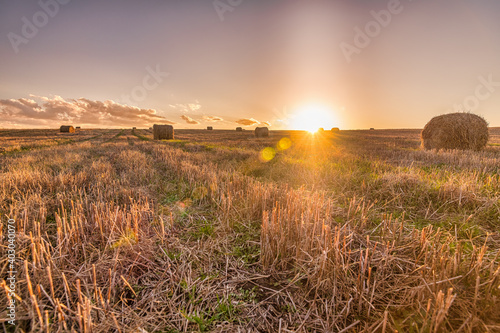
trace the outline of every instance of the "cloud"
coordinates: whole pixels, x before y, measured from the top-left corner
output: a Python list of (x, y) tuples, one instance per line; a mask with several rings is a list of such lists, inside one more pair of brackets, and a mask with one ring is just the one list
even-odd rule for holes
[(156, 114), (156, 110), (152, 109), (146, 109), (120, 104), (110, 100), (102, 101), (96, 101), (84, 98), (66, 100), (59, 96), (49, 97), (30, 95), (31, 99), (19, 98), (21, 99), (0, 99), (0, 123), (4, 124), (13, 123), (23, 124), (25, 126), (33, 126), (37, 127), (42, 126), (59, 126), (61, 122), (74, 123), (74, 124), (92, 126), (110, 126), (114, 127), (123, 126), (149, 126), (154, 123), (165, 124), (175, 124), (164, 117)]
[(201, 107), (202, 106), (198, 103), (191, 103), (193, 104), (188, 104), (189, 109), (192, 111), (196, 111), (200, 109)]
[(222, 121), (224, 120), (220, 117), (216, 116), (203, 116), (202, 119), (208, 122), (213, 122)]
[(182, 115), (180, 118), (186, 121), (186, 123), (194, 125), (200, 124), (201, 123), (197, 121), (186, 115)]
[(41, 115), (43, 111), (36, 101), (30, 99), (26, 99), (22, 98), (20, 99), (0, 99), (0, 113), (4, 119), (9, 118), (21, 117), (30, 118), (37, 118)]
[(257, 120), (252, 118), (245, 118), (243, 119), (237, 120), (236, 123), (246, 126), (250, 126), (259, 124), (261, 123)]
[(184, 112), (188, 112), (200, 110), (202, 106), (196, 101), (195, 103), (181, 104), (170, 104), (169, 106), (174, 109), (177, 110)]
[(270, 127), (271, 127), (271, 123), (268, 121), (264, 122), (262, 124), (267, 126)]

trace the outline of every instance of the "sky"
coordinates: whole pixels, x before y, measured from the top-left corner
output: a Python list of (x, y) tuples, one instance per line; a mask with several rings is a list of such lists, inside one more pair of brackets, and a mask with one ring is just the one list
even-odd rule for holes
[(102, 1), (50, 0), (28, 1), (0, 0), (0, 128), (56, 128), (63, 124), (87, 127), (149, 127), (156, 123), (173, 124), (175, 128), (224, 128), (268, 126), (272, 129), (307, 129), (314, 127), (351, 129), (376, 128), (422, 128), (433, 116), (458, 111), (469, 111), (481, 115), (493, 126), (500, 126), (500, 4), (497, 0), (217, 0), (112, 0)]

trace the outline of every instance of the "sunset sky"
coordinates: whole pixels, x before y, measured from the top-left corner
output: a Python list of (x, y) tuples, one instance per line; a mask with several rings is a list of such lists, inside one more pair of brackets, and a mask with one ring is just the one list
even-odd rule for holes
[(93, 127), (151, 126), (156, 123), (172, 123), (177, 128), (232, 128), (240, 126), (268, 125), (272, 129), (301, 129), (308, 126), (339, 127), (345, 129), (374, 128), (422, 128), (432, 116), (459, 110), (469, 110), (484, 116), (492, 126), (500, 126), (500, 2), (496, 0), (342, 0), (267, 0), (155, 0), (141, 1), (119, 0), (97, 1), (56, 0), (24, 1), (0, 0), (0, 128), (57, 127), (62, 124)]

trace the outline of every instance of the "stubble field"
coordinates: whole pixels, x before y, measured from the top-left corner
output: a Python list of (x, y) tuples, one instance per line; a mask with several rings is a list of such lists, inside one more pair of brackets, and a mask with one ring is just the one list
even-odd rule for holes
[[(327, 132), (314, 134), (296, 131), (272, 131), (269, 138), (255, 139), (252, 132), (178, 130), (173, 141), (154, 141), (150, 129), (84, 130), (65, 135), (54, 130), (0, 130), (0, 212), (2, 220), (0, 258), (2, 289), (8, 284), (7, 219), (16, 220), (16, 328), (21, 332), (197, 332), (475, 332), (500, 332), (500, 129), (494, 127), (488, 147), (483, 152), (421, 151), (418, 130), (392, 130)], [(0, 305), (11, 301), (8, 293), (0, 289)], [(3, 329), (14, 330), (6, 322), (6, 308), (1, 310)]]

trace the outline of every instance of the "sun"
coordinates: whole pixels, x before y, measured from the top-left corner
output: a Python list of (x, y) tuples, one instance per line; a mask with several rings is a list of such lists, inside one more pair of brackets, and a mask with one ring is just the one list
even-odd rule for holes
[(293, 129), (300, 130), (305, 130), (311, 133), (317, 132), (319, 128), (329, 129), (329, 128), (338, 126), (334, 111), (329, 108), (325, 106), (316, 104), (308, 104), (308, 105), (298, 108), (292, 120), (292, 125)]

